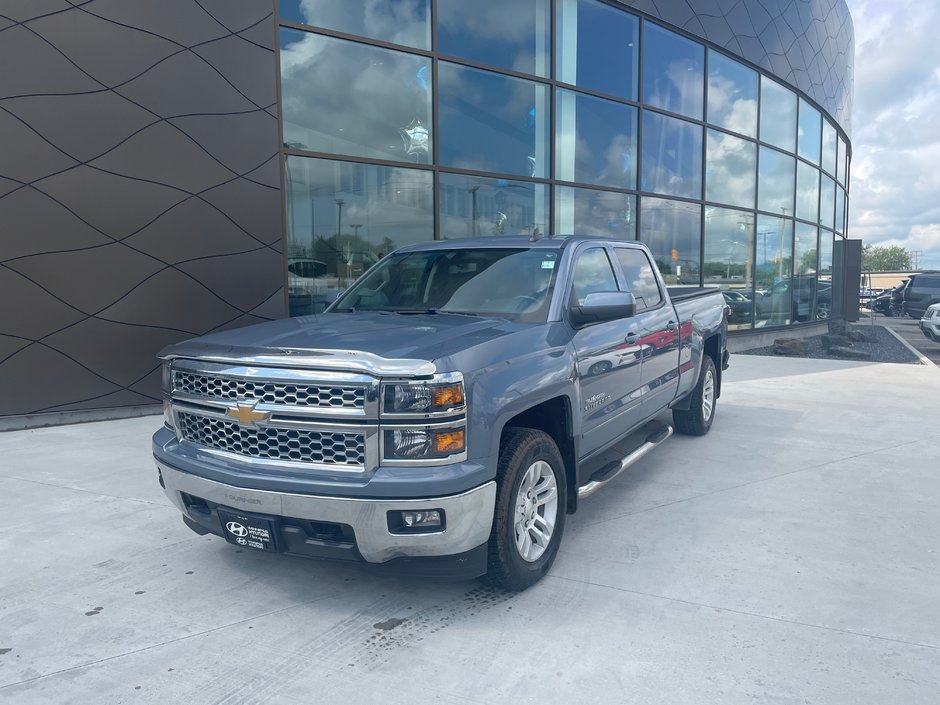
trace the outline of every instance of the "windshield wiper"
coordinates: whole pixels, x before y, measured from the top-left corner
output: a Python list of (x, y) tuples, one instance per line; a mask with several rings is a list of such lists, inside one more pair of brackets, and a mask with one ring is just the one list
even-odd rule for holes
[(435, 315), (439, 314), (444, 315), (456, 315), (477, 317), (480, 315), (474, 313), (453, 311), (434, 308), (427, 308), (425, 309), (385, 309), (389, 312), (405, 315), (419, 315), (424, 314)]

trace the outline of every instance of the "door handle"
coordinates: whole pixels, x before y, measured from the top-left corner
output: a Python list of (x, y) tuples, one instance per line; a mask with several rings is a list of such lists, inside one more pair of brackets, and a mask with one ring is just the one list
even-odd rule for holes
[(633, 333), (631, 333), (627, 335), (625, 339), (625, 343), (630, 344), (634, 344), (637, 340), (638, 336)]
[(676, 330), (678, 324), (674, 321), (669, 321), (666, 326), (666, 330), (672, 331)]

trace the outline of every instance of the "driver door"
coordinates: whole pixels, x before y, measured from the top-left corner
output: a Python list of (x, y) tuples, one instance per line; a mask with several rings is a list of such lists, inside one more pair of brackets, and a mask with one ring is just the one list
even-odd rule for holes
[[(575, 330), (572, 342), (576, 357), (580, 384), (581, 446), (590, 453), (612, 444), (639, 422), (640, 413), (642, 347), (634, 342), (638, 337), (639, 326), (634, 318), (626, 318), (586, 325)], [(570, 305), (579, 305), (589, 293), (620, 291), (607, 248), (599, 245), (587, 245), (576, 254), (569, 296)]]

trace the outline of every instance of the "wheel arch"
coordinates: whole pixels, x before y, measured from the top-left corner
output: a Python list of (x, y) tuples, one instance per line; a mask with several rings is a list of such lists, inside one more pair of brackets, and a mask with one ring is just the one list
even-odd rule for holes
[(566, 491), (566, 512), (572, 515), (577, 509), (577, 445), (575, 441), (571, 403), (567, 396), (558, 396), (544, 401), (517, 414), (507, 420), (500, 431), (500, 453), (502, 453), (507, 430), (511, 428), (527, 428), (540, 430), (548, 434), (556, 443), (565, 465)]

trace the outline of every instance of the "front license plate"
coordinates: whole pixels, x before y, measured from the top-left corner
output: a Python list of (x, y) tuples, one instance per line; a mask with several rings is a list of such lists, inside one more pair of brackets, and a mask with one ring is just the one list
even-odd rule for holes
[(276, 552), (277, 548), (273, 520), (263, 517), (219, 510), (218, 514), (222, 524), (224, 536), (230, 543), (249, 548), (260, 550)]

